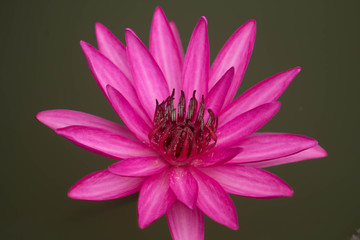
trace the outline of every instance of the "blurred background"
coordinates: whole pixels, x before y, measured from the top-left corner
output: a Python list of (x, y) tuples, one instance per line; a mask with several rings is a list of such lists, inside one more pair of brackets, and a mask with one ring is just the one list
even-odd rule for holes
[(56, 134), (35, 119), (35, 114), (42, 110), (62, 108), (82, 111), (120, 122), (93, 79), (79, 45), (80, 39), (95, 45), (94, 22), (101, 22), (124, 42), (124, 28), (131, 27), (147, 45), (153, 11), (157, 5), (162, 6), (169, 20), (176, 20), (185, 49), (192, 31), (200, 16), (205, 15), (208, 21), (212, 61), (227, 39), (241, 24), (250, 19), (257, 19), (257, 35), (253, 55), (238, 94), (267, 77), (300, 65), (302, 70), (281, 98), (282, 108), (275, 118), (261, 130), (266, 131), (296, 133), (316, 138), (329, 154), (327, 158), (301, 162), (267, 169), (279, 176), (291, 185), (295, 191), (295, 197), (267, 200), (231, 196), (238, 210), (239, 231), (230, 230), (206, 218), (205, 239), (230, 239), (273, 240), (290, 239), (294, 240), (349, 239), (360, 225), (360, 198), (359, 109), (360, 22), (358, 1), (306, 0), (301, 1), (279, 0), (230, 0), (216, 1), (190, 0), (174, 1), (120, 0), (54, 1), (22, 1), (4, 2), (0, 10), (1, 40), (1, 148), (0, 187), (0, 230), (2, 239), (171, 239), (164, 217), (142, 231), (138, 228), (136, 211), (137, 195), (109, 201), (89, 202), (69, 199), (66, 194), (69, 188), (79, 179), (92, 172), (105, 168), (114, 161), (79, 148)]

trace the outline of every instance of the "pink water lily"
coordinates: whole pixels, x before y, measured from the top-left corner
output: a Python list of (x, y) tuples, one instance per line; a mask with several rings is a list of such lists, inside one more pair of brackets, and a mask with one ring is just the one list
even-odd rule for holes
[(124, 197), (139, 191), (138, 210), (138, 220), (140, 228), (144, 228), (165, 214), (174, 240), (204, 240), (204, 213), (215, 221), (232, 229), (239, 229), (235, 207), (228, 193), (255, 198), (272, 198), (293, 196), (293, 190), (280, 178), (261, 168), (326, 156), (325, 152), (314, 139), (300, 135), (281, 133), (255, 133), (279, 111), (280, 104), (277, 100), (293, 79), (301, 71), (298, 67), (279, 73), (255, 85), (233, 101), (244, 74), (251, 55), (255, 39), (256, 25), (254, 19), (245, 23), (226, 42), (209, 69), (209, 46), (206, 17), (201, 17), (192, 34), (185, 56), (175, 23), (168, 21), (162, 9), (158, 7), (155, 11), (151, 28), (149, 50), (131, 29), (125, 29), (126, 47), (106, 28), (99, 23), (95, 24), (99, 51), (84, 41), (81, 45), (93, 76), (109, 102), (127, 127), (89, 114), (70, 110), (49, 110), (38, 113), (37, 118), (56, 132), (76, 144), (95, 153), (118, 160), (107, 169), (93, 173), (83, 178), (70, 189), (68, 196), (75, 199), (98, 201)]

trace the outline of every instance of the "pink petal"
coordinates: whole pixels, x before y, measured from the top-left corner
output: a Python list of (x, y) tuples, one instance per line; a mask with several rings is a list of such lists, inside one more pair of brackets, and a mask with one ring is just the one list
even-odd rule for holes
[(224, 105), (225, 106), (231, 102), (236, 94), (241, 82), (249, 61), (251, 56), (254, 44), (256, 32), (256, 23), (254, 20), (250, 20), (241, 26), (229, 39), (223, 47), (216, 58), (211, 68), (210, 73), (209, 88), (210, 90), (229, 68), (234, 67), (235, 69), (235, 73), (233, 81), (230, 87), (225, 100)]
[(251, 88), (241, 95), (231, 103), (223, 110), (221, 114), (223, 123), (226, 123), (235, 116), (245, 112), (263, 104), (271, 102), (277, 100), (286, 89), (295, 76), (299, 73), (301, 69), (300, 67), (296, 67), (296, 68), (277, 74), (269, 78), (264, 80)]
[(131, 81), (132, 79), (125, 46), (121, 43), (119, 39), (110, 32), (105, 26), (100, 23), (96, 23), (95, 26), (96, 36), (99, 50), (103, 54), (115, 64), (127, 78)]
[(50, 110), (39, 112), (36, 116), (39, 121), (46, 125), (54, 130), (65, 127), (77, 125), (80, 126), (85, 126), (98, 128), (106, 130), (114, 133), (123, 137), (128, 138), (133, 140), (137, 140), (127, 128), (121, 125), (99, 117), (89, 114), (81, 112), (71, 110), (61, 109), (57, 109), (55, 110)]
[[(238, 146), (239, 142), (245, 137), (253, 133), (260, 128), (272, 118), (278, 111), (280, 107), (280, 102), (272, 102), (260, 106), (242, 114), (238, 116), (224, 125), (221, 125), (216, 132), (217, 136), (217, 141), (215, 149), (225, 148), (234, 146)], [(220, 115), (219, 122), (222, 120)]]
[(122, 94), (129, 102), (138, 114), (142, 117), (144, 121), (150, 124), (150, 119), (145, 115), (140, 103), (133, 85), (119, 69), (108, 59), (93, 47), (89, 44), (82, 41), (81, 46), (89, 65), (91, 71), (94, 77), (104, 94), (108, 97), (106, 90), (106, 86), (110, 85)]
[(242, 163), (248, 166), (254, 166), (252, 167), (262, 168), (280, 165), (295, 162), (311, 159), (322, 158), (327, 156), (326, 152), (323, 148), (318, 145), (316, 146), (302, 151), (289, 156), (278, 158), (261, 161), (256, 162)]
[(167, 98), (170, 94), (167, 83), (162, 72), (154, 59), (147, 49), (141, 41), (132, 30), (126, 28), (125, 37), (126, 35), (127, 51), (134, 83), (139, 99), (148, 115), (152, 119), (154, 116), (156, 105), (156, 100), (161, 102)]
[(205, 17), (201, 17), (199, 21), (192, 34), (186, 53), (184, 61), (183, 78), (183, 89), (185, 94), (186, 102), (188, 103), (193, 94), (193, 91), (196, 90), (197, 96), (199, 100), (203, 94), (205, 98), (209, 89), (207, 85), (209, 78), (209, 45), (207, 27), (207, 21)]
[(107, 91), (112, 103), (112, 106), (116, 112), (120, 117), (131, 132), (140, 140), (144, 143), (148, 142), (148, 134), (151, 130), (150, 126), (145, 122), (143, 120), (134, 110), (130, 105), (123, 95), (116, 90), (112, 86), (108, 86)]
[(107, 200), (124, 197), (132, 194), (140, 190), (140, 188), (146, 178), (136, 177), (124, 177), (116, 175), (111, 173), (107, 170), (103, 170), (91, 174), (85, 177), (79, 181), (69, 190), (68, 195), (70, 198), (84, 200), (98, 201)]
[(204, 240), (204, 216), (202, 212), (198, 208), (190, 209), (180, 202), (177, 201), (167, 213), (166, 215), (169, 227), (173, 240)]
[(196, 180), (194, 178), (190, 172), (186, 167), (172, 167), (169, 172), (169, 183), (172, 190), (176, 196), (178, 200), (179, 200), (185, 204), (189, 208), (193, 209), (195, 205), (198, 192), (198, 188)]
[(169, 88), (169, 93), (175, 88), (175, 99), (179, 99), (180, 95), (180, 91), (182, 84), (181, 76), (182, 72), (182, 59), (179, 53), (178, 46), (174, 37), (171, 29), (167, 19), (163, 11), (160, 7), (157, 7), (154, 14), (151, 28), (150, 39), (150, 46), (149, 48), (152, 55), (158, 64), (165, 77)]
[(152, 157), (141, 157), (125, 159), (119, 162), (113, 164), (107, 169), (111, 172), (118, 175), (125, 176), (149, 176), (157, 174), (164, 171), (169, 165), (159, 156), (156, 156)]
[(206, 108), (210, 109), (214, 112), (216, 116), (219, 114), (224, 102), (226, 95), (226, 94), (229, 90), (234, 74), (234, 68), (232, 67), (226, 72), (211, 90), (208, 95), (205, 102), (206, 102)]
[(232, 229), (237, 230), (238, 226), (237, 214), (233, 203), (231, 199), (221, 186), (214, 180), (203, 173), (193, 168), (192, 173), (195, 178), (198, 182), (199, 192), (197, 200), (197, 205), (199, 209), (215, 221), (228, 227)]
[(221, 149), (216, 151), (210, 150), (209, 152), (203, 153), (192, 160), (191, 165), (195, 166), (196, 167), (205, 167), (214, 165), (218, 164), (222, 164), (228, 161), (229, 161), (236, 156), (242, 151), (242, 148), (229, 148), (225, 150)]
[(311, 138), (304, 136), (292, 134), (276, 133), (255, 133), (245, 139), (239, 143), (239, 147), (243, 148), (243, 151), (238, 155), (227, 163), (237, 163), (250, 162), (257, 161), (282, 157), (293, 154), (307, 149), (313, 147), (317, 145), (317, 141)]
[(110, 157), (117, 159), (128, 158), (133, 157), (154, 156), (159, 155), (150, 148), (141, 143), (123, 137), (106, 130), (92, 127), (78, 126), (71, 126), (55, 130), (60, 135), (68, 139), (77, 145), (95, 153)]
[(140, 191), (138, 203), (138, 220), (140, 228), (144, 228), (156, 220), (168, 211), (176, 200), (176, 198), (169, 186), (168, 171), (164, 171), (163, 173), (149, 177), (144, 183)]
[(175, 22), (171, 20), (169, 24), (174, 37), (176, 42), (179, 54), (180, 58), (181, 56), (182, 62), (184, 58), (184, 52), (181, 40), (180, 35), (177, 28)]
[(248, 197), (261, 198), (265, 198), (288, 197), (293, 195), (293, 191), (289, 185), (275, 175), (264, 170), (246, 166), (238, 165), (224, 165), (220, 166), (205, 168), (201, 169), (204, 173), (216, 180), (224, 189), (227, 193)]

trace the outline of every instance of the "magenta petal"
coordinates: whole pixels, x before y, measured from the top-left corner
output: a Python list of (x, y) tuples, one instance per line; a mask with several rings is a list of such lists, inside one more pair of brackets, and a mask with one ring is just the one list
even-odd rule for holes
[(229, 88), (233, 79), (234, 73), (234, 68), (232, 67), (226, 72), (211, 90), (208, 95), (205, 102), (206, 102), (206, 108), (210, 109), (217, 115), (219, 114), (224, 102), (226, 95), (226, 94), (229, 90)]
[(171, 235), (174, 240), (204, 240), (204, 216), (202, 212), (198, 208), (190, 209), (180, 202), (178, 200), (169, 210), (166, 215)]
[[(253, 133), (260, 128), (272, 118), (278, 111), (280, 107), (280, 102), (274, 102), (265, 104), (253, 109), (238, 116), (226, 124), (222, 124), (217, 131), (217, 143), (214, 149), (218, 149), (226, 147), (238, 146), (240, 140), (249, 135)], [(219, 123), (222, 120), (220, 114)]]
[(144, 143), (149, 141), (148, 138), (148, 134), (151, 130), (150, 126), (144, 122), (142, 117), (139, 116), (130, 105), (123, 95), (111, 86), (107, 86), (108, 95), (111, 100), (113, 108), (120, 117), (131, 132), (140, 140)]
[(224, 103), (224, 107), (232, 101), (239, 87), (248, 64), (251, 56), (254, 44), (256, 32), (256, 23), (254, 20), (250, 20), (241, 26), (229, 39), (223, 47), (216, 58), (211, 68), (210, 73), (209, 88), (210, 90), (229, 68), (234, 67), (235, 69), (235, 73), (234, 78), (228, 92)]
[(140, 188), (145, 179), (140, 177), (124, 177), (116, 175), (111, 173), (107, 170), (103, 170), (91, 174), (85, 177), (79, 181), (69, 190), (68, 195), (70, 198), (84, 200), (98, 201), (107, 200), (124, 197), (132, 194), (140, 190)]
[(214, 180), (203, 173), (193, 168), (192, 173), (197, 181), (199, 190), (197, 201), (197, 205), (199, 209), (215, 221), (228, 227), (237, 231), (238, 227), (238, 223), (236, 210), (234, 204), (229, 196), (219, 184)]
[(139, 99), (148, 115), (152, 119), (154, 116), (156, 105), (156, 99), (160, 102), (164, 100), (169, 96), (170, 92), (166, 81), (162, 72), (154, 59), (150, 53), (145, 46), (132, 30), (126, 28), (125, 37), (126, 35), (127, 51), (134, 83)]
[(153, 222), (166, 213), (176, 200), (176, 198), (169, 186), (168, 171), (164, 171), (163, 173), (149, 177), (144, 183), (140, 191), (138, 202), (138, 220), (140, 228), (144, 228)]
[(109, 171), (115, 174), (123, 176), (150, 176), (156, 174), (157, 174), (165, 170), (169, 165), (159, 156), (156, 156), (152, 157), (145, 157), (129, 158), (113, 164), (108, 168)]
[(165, 77), (169, 88), (169, 92), (172, 92), (173, 89), (176, 89), (175, 94), (175, 99), (179, 99), (181, 86), (182, 86), (181, 73), (182, 75), (182, 59), (179, 53), (178, 46), (177, 44), (170, 26), (163, 11), (160, 7), (157, 7), (154, 14), (151, 28), (150, 39), (150, 44), (149, 48), (152, 55), (158, 64)]
[(241, 95), (225, 108), (221, 113), (223, 122), (227, 122), (235, 116), (245, 112), (260, 105), (274, 101), (276, 101), (286, 89), (295, 76), (299, 73), (301, 69), (300, 67), (296, 67), (296, 68), (277, 74), (273, 76), (262, 81), (251, 88)]
[(326, 152), (323, 148), (318, 145), (316, 146), (297, 153), (284, 157), (266, 160), (262, 161), (246, 163), (243, 163), (244, 165), (256, 167), (258, 168), (262, 168), (274, 166), (290, 163), (295, 162), (311, 159), (322, 158), (327, 156)]
[(105, 26), (100, 23), (96, 23), (95, 28), (98, 47), (101, 53), (113, 62), (131, 82), (132, 78), (129, 65), (125, 46), (121, 43), (119, 39), (112, 34)]
[(60, 135), (68, 139), (74, 143), (88, 150), (102, 155), (119, 159), (134, 157), (153, 156), (159, 155), (150, 148), (139, 142), (128, 139), (103, 129), (96, 128), (92, 127), (78, 126), (71, 126), (55, 130)]
[(231, 160), (232, 159), (239, 154), (242, 150), (242, 148), (229, 148), (225, 150), (224, 149), (216, 150), (215, 151), (211, 150), (209, 152), (203, 153), (192, 160), (191, 165), (192, 165), (196, 167), (205, 167), (224, 163)]
[(108, 59), (104, 56), (97, 50), (89, 44), (82, 41), (81, 46), (89, 65), (91, 71), (94, 77), (104, 94), (108, 97), (106, 86), (110, 85), (118, 91), (128, 100), (130, 104), (135, 110), (141, 118), (149, 124), (150, 124), (150, 120), (148, 116), (144, 112), (143, 108), (142, 108), (133, 85), (119, 69)]
[(237, 163), (250, 162), (270, 159), (287, 156), (307, 149), (313, 147), (317, 145), (317, 141), (311, 138), (305, 136), (293, 134), (275, 133), (255, 133), (245, 139), (239, 143), (239, 147), (243, 148), (243, 151), (238, 155), (227, 163)]
[(54, 110), (50, 110), (39, 112), (36, 116), (39, 121), (46, 125), (54, 130), (65, 127), (77, 125), (80, 126), (85, 126), (98, 128), (106, 130), (114, 133), (123, 137), (128, 138), (133, 140), (137, 140), (127, 128), (121, 125), (99, 117), (89, 114), (77, 111), (62, 109), (58, 109)]
[(201, 17), (199, 21), (192, 34), (186, 53), (184, 61), (183, 74), (183, 90), (185, 94), (186, 102), (188, 103), (193, 94), (193, 91), (196, 90), (197, 98), (200, 99), (203, 94), (205, 98), (208, 92), (209, 68), (209, 45), (207, 27), (207, 21), (205, 17)]
[(190, 172), (186, 167), (172, 167), (169, 172), (169, 183), (172, 190), (176, 196), (178, 200), (179, 200), (185, 204), (189, 208), (193, 209), (195, 205), (198, 192), (198, 188), (196, 180), (194, 178)]
[(181, 58), (183, 62), (184, 56), (184, 52), (181, 40), (180, 35), (178, 31), (177, 27), (174, 21), (171, 21), (169, 24), (174, 37), (178, 48), (179, 55)]
[(275, 175), (264, 170), (252, 167), (239, 165), (225, 165), (221, 166), (203, 168), (200, 170), (214, 179), (223, 187), (226, 192), (242, 196), (258, 198), (265, 198), (288, 197), (293, 195), (293, 191), (289, 185)]

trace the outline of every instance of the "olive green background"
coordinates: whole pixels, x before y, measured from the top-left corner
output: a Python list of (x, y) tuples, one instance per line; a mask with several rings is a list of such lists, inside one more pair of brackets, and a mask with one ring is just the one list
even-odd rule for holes
[(147, 43), (153, 11), (157, 5), (161, 5), (169, 18), (176, 21), (185, 47), (200, 16), (205, 15), (209, 22), (209, 32), (212, 60), (230, 35), (242, 24), (249, 19), (257, 19), (257, 36), (253, 54), (239, 93), (269, 76), (299, 65), (303, 69), (281, 98), (282, 109), (262, 130), (303, 134), (316, 138), (329, 154), (328, 158), (306, 161), (267, 169), (278, 175), (291, 185), (295, 191), (294, 197), (268, 200), (232, 196), (238, 212), (239, 231), (230, 230), (206, 218), (205, 239), (243, 239), (260, 240), (348, 239), (360, 225), (359, 89), (360, 25), (358, 1), (332, 1), (248, 0), (200, 1), (196, 0), (162, 1), (92, 1), (45, 1), (33, 0), (2, 3), (0, 13), (1, 23), (1, 145), (0, 190), (0, 232), (3, 239), (171, 239), (164, 217), (142, 231), (138, 228), (136, 210), (137, 194), (121, 199), (99, 202), (88, 202), (69, 199), (66, 195), (68, 189), (78, 180), (89, 173), (105, 168), (114, 161), (79, 148), (56, 134), (35, 119), (35, 114), (42, 110), (62, 108), (84, 111), (116, 121), (120, 121), (112, 110), (93, 79), (79, 45), (80, 39), (95, 45), (94, 22), (102, 22), (123, 41), (125, 28), (130, 27)]

